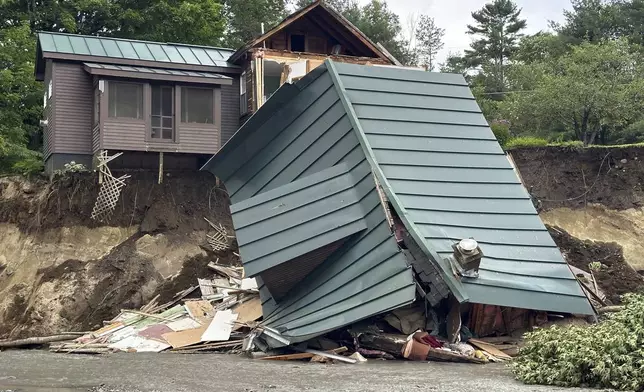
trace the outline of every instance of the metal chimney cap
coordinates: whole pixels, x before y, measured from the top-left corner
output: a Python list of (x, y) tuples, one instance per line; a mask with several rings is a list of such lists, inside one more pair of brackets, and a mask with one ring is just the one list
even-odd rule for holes
[(476, 240), (469, 238), (465, 238), (467, 239), (462, 239), (459, 243), (459, 247), (464, 251), (468, 253), (472, 252), (476, 250), (478, 246), (478, 244)]

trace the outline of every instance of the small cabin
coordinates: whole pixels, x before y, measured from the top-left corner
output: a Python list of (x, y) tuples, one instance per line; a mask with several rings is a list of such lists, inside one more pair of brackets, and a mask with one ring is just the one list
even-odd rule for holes
[(96, 155), (103, 151), (124, 152), (111, 166), (130, 169), (154, 169), (160, 166), (159, 153), (164, 153), (164, 167), (169, 170), (176, 169), (195, 170), (202, 166), (206, 159), (216, 153), (248, 118), (283, 84), (295, 82), (330, 57), (335, 61), (372, 65), (397, 65), (397, 61), (379, 44), (374, 43), (341, 15), (321, 1), (316, 1), (290, 15), (275, 27), (237, 50), (225, 48), (46, 32), (38, 33), (35, 77), (44, 82), (43, 150), (46, 172), (50, 174), (72, 161), (93, 168)]

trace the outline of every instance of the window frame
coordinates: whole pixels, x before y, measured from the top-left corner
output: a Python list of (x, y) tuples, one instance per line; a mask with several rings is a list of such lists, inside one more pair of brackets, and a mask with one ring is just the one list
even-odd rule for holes
[[(177, 96), (180, 86), (174, 83), (148, 83), (146, 84), (148, 91), (148, 104), (146, 108), (147, 112), (146, 125), (146, 142), (155, 143), (166, 143), (175, 144), (179, 142), (179, 128), (177, 118), (177, 111), (180, 106), (177, 102)], [(170, 116), (153, 114), (153, 97), (152, 99), (153, 89), (155, 86), (162, 88), (172, 88), (172, 115)], [(163, 121), (164, 117), (172, 117), (172, 138), (163, 138), (163, 130), (168, 128), (163, 126)], [(153, 128), (159, 128), (162, 137), (156, 138), (152, 136), (152, 132)], [(152, 123), (152, 118), (156, 116), (160, 118), (160, 126), (154, 127)]]
[[(146, 112), (145, 107), (146, 102), (145, 97), (145, 87), (146, 83), (140, 83), (134, 82), (127, 80), (117, 80), (111, 80), (108, 82), (107, 97), (107, 103), (106, 107), (107, 111), (106, 116), (107, 120), (111, 119), (115, 119), (129, 121), (137, 121), (135, 122), (145, 121)], [(114, 86), (119, 84), (123, 85), (124, 84), (134, 85), (138, 87), (140, 96), (139, 99), (140, 108), (139, 113), (139, 117), (126, 117), (122, 116), (112, 115), (112, 111), (110, 106), (112, 94), (115, 92)]]

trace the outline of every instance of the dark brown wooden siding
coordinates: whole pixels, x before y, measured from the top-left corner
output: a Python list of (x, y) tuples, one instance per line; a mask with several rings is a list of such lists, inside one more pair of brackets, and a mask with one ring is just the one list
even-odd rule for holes
[[(236, 132), (239, 127), (240, 111), (240, 95), (239, 76), (236, 76), (232, 85), (225, 85), (221, 86), (221, 95), (222, 99), (221, 108), (221, 129), (221, 146)], [(251, 91), (247, 89), (247, 95)]]
[(82, 64), (76, 63), (54, 62), (53, 67), (53, 97), (55, 102), (54, 111), (55, 139), (52, 152), (64, 153), (92, 154), (92, 148), (93, 87), (92, 77), (82, 69)]
[(46, 64), (44, 84), (44, 97), (47, 103), (44, 109), (43, 118), (47, 121), (48, 125), (43, 127), (43, 149), (44, 159), (46, 160), (53, 151), (55, 147), (54, 142), (55, 138), (54, 137), (55, 124), (54, 109), (55, 102), (53, 98), (49, 98), (48, 94), (49, 84), (52, 79), (53, 63), (50, 59)]
[[(145, 120), (135, 120), (112, 118), (107, 118), (102, 125), (102, 149), (146, 151), (146, 135), (147, 129)], [(166, 145), (172, 143), (165, 143)]]

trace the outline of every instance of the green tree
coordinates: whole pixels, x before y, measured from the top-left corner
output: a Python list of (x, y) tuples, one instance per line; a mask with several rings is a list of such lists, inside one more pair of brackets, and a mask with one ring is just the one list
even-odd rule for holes
[(119, 28), (105, 32), (118, 37), (126, 38), (165, 42), (175, 42), (216, 46), (222, 44), (225, 27), (225, 23), (222, 4), (216, 0), (114, 0), (120, 8), (118, 14)]
[(437, 26), (433, 18), (427, 15), (421, 15), (419, 18), (417, 27), (415, 33), (419, 63), (429, 71), (433, 71), (436, 66), (436, 57), (438, 53), (444, 46), (443, 38), (445, 34), (445, 30)]
[(631, 47), (625, 39), (592, 44), (587, 42), (573, 48), (570, 53), (553, 60), (527, 65), (526, 75), (532, 75), (533, 90), (510, 95), (502, 104), (507, 118), (511, 120), (513, 125), (526, 131), (537, 132), (541, 129), (555, 129), (562, 126), (586, 145), (607, 141), (611, 132), (624, 127), (641, 116), (642, 88), (642, 66), (639, 56), (631, 51)]
[(512, 59), (516, 62), (526, 63), (541, 62), (557, 58), (567, 53), (570, 49), (570, 47), (561, 36), (548, 32), (539, 32), (533, 35), (523, 37), (520, 41), (517, 49), (514, 53)]
[(494, 92), (503, 92), (505, 88), (505, 73), (508, 60), (518, 48), (518, 41), (522, 36), (521, 32), (526, 26), (526, 21), (519, 17), (521, 11), (512, 0), (494, 0), (477, 11), (471, 13), (477, 24), (467, 26), (467, 34), (480, 37), (471, 43), (471, 48), (464, 53), (471, 66), (481, 66), (484, 73), (490, 80), (489, 87)]
[(15, 171), (30, 172), (34, 170), (39, 170), (42, 165), (40, 160), (42, 156), (36, 151), (41, 149), (41, 135), (39, 123), (42, 114), (42, 88), (40, 83), (36, 82), (33, 75), (35, 52), (35, 40), (30, 31), (30, 26), (26, 22), (20, 25), (12, 27), (6, 27), (0, 30), (0, 87), (0, 173)]
[(617, 14), (618, 8), (615, 2), (607, 2), (603, 0), (572, 0), (572, 10), (568, 10), (564, 11), (565, 22), (562, 25), (552, 24), (556, 31), (566, 40), (574, 44), (578, 44), (583, 41), (598, 42), (607, 39), (615, 38), (618, 33)]
[(261, 24), (264, 23), (266, 31), (281, 21), (288, 14), (286, 0), (224, 0), (224, 12), (227, 22), (225, 46), (233, 48), (237, 48), (261, 34)]

